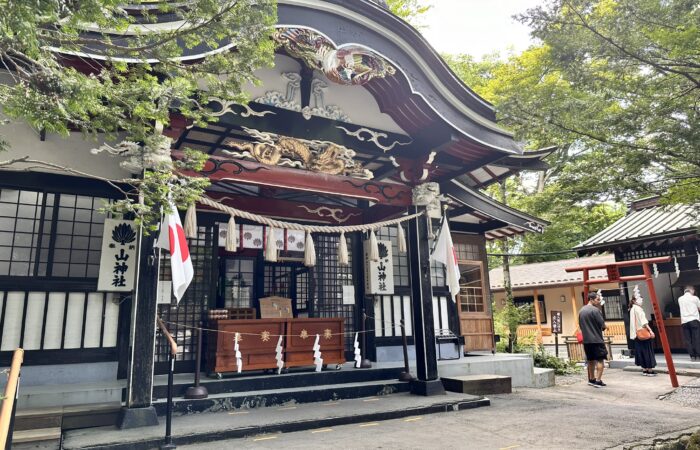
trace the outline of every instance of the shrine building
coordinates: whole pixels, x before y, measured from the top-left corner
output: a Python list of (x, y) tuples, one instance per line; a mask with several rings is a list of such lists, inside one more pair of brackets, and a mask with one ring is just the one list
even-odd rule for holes
[[(82, 403), (120, 401), (128, 411), (150, 410), (164, 397), (157, 378), (168, 371), (168, 343), (156, 329), (156, 317), (161, 318), (177, 342), (175, 373), (229, 377), (274, 372), (277, 336), (286, 335), (284, 356), (288, 368), (314, 366), (313, 347), (317, 335), (327, 371), (354, 359), (358, 335), (363, 358), (375, 363), (403, 362), (400, 323), (404, 321), (415, 379), (409, 390), (423, 396), (441, 391), (436, 336), (456, 336), (459, 355), (495, 349), (485, 242), (544, 229), (547, 223), (495, 201), (482, 190), (519, 171), (547, 168), (542, 160), (552, 149), (526, 153), (510, 133), (497, 124), (494, 107), (462, 83), (419, 32), (374, 1), (279, 0), (273, 67), (257, 70), (260, 86), (247, 86), (248, 105), (214, 100), (210, 106), (219, 120), (201, 128), (174, 114), (165, 133), (173, 139), (172, 158), (176, 161), (187, 147), (209, 155), (204, 169), (194, 175), (208, 177), (212, 184), (196, 207), (196, 236), (188, 240), (195, 276), (179, 303), (173, 299), (166, 253), (152, 249), (155, 236), (133, 237), (129, 223), (102, 215), (101, 206), (124, 196), (104, 181), (56, 172), (0, 170), (0, 358), (7, 364), (15, 347), (24, 348), (23, 388), (82, 383), (106, 383), (112, 386), (103, 396), (87, 396)], [(21, 122), (1, 125), (12, 158), (27, 155), (113, 180), (129, 176), (113, 158), (89, 153), (97, 144), (75, 133), (67, 138), (37, 132)], [(445, 213), (461, 273), (459, 295), (449, 293), (443, 264), (429, 259)], [(221, 332), (240, 333), (243, 373), (238, 375), (232, 335)], [(303, 233), (301, 226), (354, 228), (361, 231)], [(270, 227), (250, 218), (260, 217), (296, 225)], [(206, 50), (196, 47), (183, 50), (188, 59), (200, 58)], [(347, 265), (338, 260), (341, 235), (346, 239)], [(199, 328), (204, 328), (200, 366), (196, 368)], [(274, 258), (265, 255), (271, 228), (274, 233)], [(314, 264), (305, 264), (310, 236), (315, 253)], [(159, 27), (177, 26), (170, 15), (161, 15)], [(377, 261), (369, 257), (374, 233), (379, 251)], [(50, 406), (26, 400), (25, 407)], [(230, 226), (231, 209), (241, 212)], [(68, 387), (55, 401), (68, 398)], [(98, 46), (91, 57), (100, 62)], [(115, 257), (121, 274), (115, 279)]]

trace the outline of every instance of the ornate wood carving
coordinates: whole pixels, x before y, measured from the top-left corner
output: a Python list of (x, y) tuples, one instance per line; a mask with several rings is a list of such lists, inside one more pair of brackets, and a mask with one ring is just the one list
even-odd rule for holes
[(368, 48), (358, 45), (342, 45), (338, 47), (326, 37), (315, 31), (305, 28), (286, 27), (277, 29), (273, 35), (273, 40), (291, 56), (302, 60), (309, 67), (322, 71), (327, 78), (336, 83), (347, 85), (362, 85), (375, 78), (382, 78), (394, 75), (397, 71), (389, 62)]
[[(261, 186), (278, 187), (298, 191), (329, 194), (369, 200), (376, 203), (399, 206), (410, 206), (412, 195), (410, 188), (402, 185), (363, 180), (337, 175), (331, 175), (276, 166), (267, 166), (256, 162), (230, 159), (215, 156), (211, 156), (201, 172), (183, 171), (183, 173), (195, 176), (200, 175), (206, 176), (213, 182), (227, 180)], [(182, 159), (182, 152), (173, 151), (172, 156), (176, 159)]]
[(355, 152), (341, 145), (326, 141), (306, 140), (288, 137), (244, 127), (242, 129), (257, 141), (252, 143), (239, 141), (230, 139), (225, 142), (226, 145), (240, 151), (223, 151), (233, 157), (245, 159), (252, 159), (264, 164), (293, 167), (335, 175), (346, 175), (356, 178), (371, 179), (374, 175), (354, 160)]

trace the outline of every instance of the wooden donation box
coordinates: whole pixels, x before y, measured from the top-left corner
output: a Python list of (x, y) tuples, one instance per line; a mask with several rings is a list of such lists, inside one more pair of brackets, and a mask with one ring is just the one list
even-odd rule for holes
[(240, 333), (239, 342), (239, 348), (242, 358), (243, 370), (256, 370), (277, 368), (275, 356), (278, 336), (285, 334), (285, 319), (262, 319), (260, 320), (216, 320), (213, 325), (218, 332), (210, 332), (207, 350), (207, 373), (216, 373), (233, 372), (237, 371), (236, 358), (234, 347), (235, 343), (235, 332)]
[(217, 331), (209, 331), (206, 355), (207, 374), (218, 374), (238, 371), (234, 349), (236, 332), (240, 333), (239, 348), (241, 352), (243, 371), (277, 369), (276, 351), (279, 335), (286, 336), (283, 340), (283, 356), (285, 368), (314, 365), (313, 346), (318, 333), (321, 355), (324, 365), (345, 363), (344, 352), (344, 318), (264, 318), (253, 320), (214, 320), (209, 326)]
[(329, 364), (341, 364), (345, 362), (344, 353), (344, 319), (338, 318), (302, 318), (287, 320), (287, 338), (285, 348), (285, 367), (292, 367), (314, 365), (313, 347), (317, 334), (319, 337), (320, 350), (324, 365)]

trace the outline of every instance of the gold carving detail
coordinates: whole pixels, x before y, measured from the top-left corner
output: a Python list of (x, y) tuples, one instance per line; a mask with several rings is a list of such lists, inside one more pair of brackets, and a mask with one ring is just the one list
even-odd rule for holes
[(362, 179), (373, 179), (373, 174), (359, 163), (354, 160), (356, 153), (349, 148), (327, 141), (312, 141), (283, 136), (271, 133), (243, 127), (244, 131), (258, 142), (244, 142), (233, 140), (227, 140), (225, 144), (240, 151), (223, 151), (229, 155), (239, 158), (253, 159), (263, 164), (293, 167), (334, 175), (345, 175)]

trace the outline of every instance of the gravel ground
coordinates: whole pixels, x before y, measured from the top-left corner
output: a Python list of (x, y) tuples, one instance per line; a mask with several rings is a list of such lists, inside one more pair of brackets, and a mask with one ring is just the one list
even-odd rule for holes
[(671, 393), (666, 395), (662, 396), (661, 400), (676, 403), (688, 407), (700, 408), (700, 378), (684, 384)]

